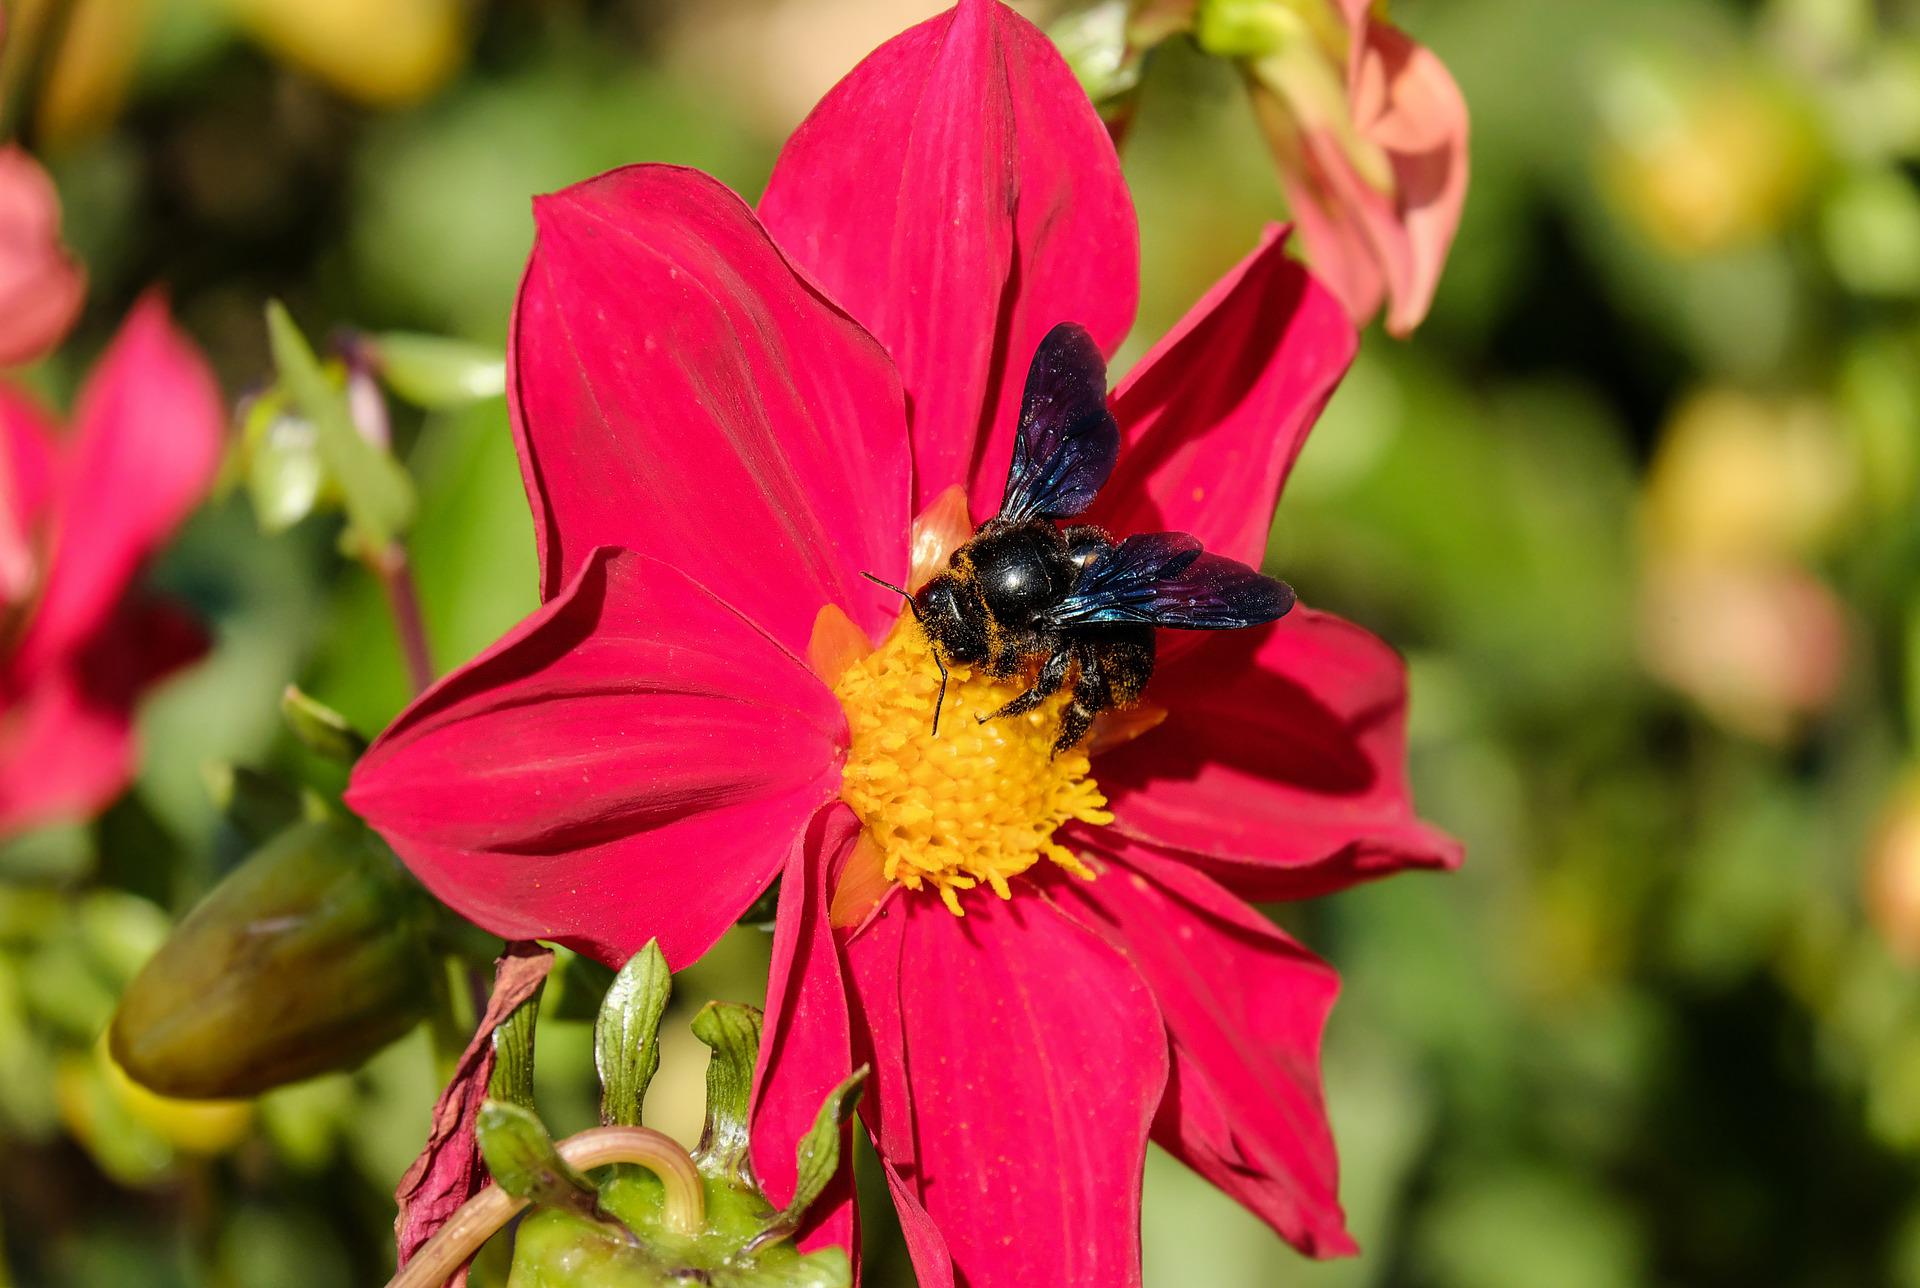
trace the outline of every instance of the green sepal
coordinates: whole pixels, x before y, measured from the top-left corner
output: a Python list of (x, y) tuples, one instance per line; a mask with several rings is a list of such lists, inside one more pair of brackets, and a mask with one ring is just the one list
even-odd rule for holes
[(385, 551), (410, 523), (415, 509), (414, 487), (404, 468), (382, 447), (367, 440), (355, 429), (346, 392), (328, 377), (284, 307), (276, 300), (266, 306), (269, 340), (278, 376), (295, 409), (313, 426), (319, 456), (330, 479), (339, 487), (347, 515), (352, 543), (364, 557), (373, 558)]
[(343, 715), (312, 698), (293, 684), (283, 690), (281, 705), (283, 716), (290, 730), (301, 743), (318, 755), (351, 765), (367, 750), (368, 740), (352, 726)]
[(1307, 36), (1331, 59), (1344, 62), (1349, 38), (1341, 15), (1327, 0), (1203, 0), (1195, 14), (1194, 29), (1197, 42), (1206, 53), (1225, 58), (1258, 59), (1272, 54)]
[(607, 992), (595, 1024), (594, 1045), (595, 1064), (602, 1084), (601, 1120), (607, 1125), (640, 1125), (645, 1092), (659, 1064), (658, 1028), (671, 994), (671, 974), (656, 941), (650, 941), (621, 968)]
[(796, 1193), (782, 1216), (796, 1228), (802, 1216), (826, 1188), (840, 1169), (845, 1125), (855, 1111), (871, 1067), (863, 1064), (827, 1094), (818, 1110), (814, 1124), (797, 1145)]
[(762, 1027), (762, 1013), (756, 1008), (734, 1003), (710, 1002), (694, 1017), (691, 1027), (695, 1036), (712, 1050), (706, 1074), (706, 1110), (702, 1136), (693, 1158), (703, 1170), (741, 1186), (752, 1186), (749, 1134), (752, 1086)]
[(612, 1215), (638, 1231), (638, 1241), (626, 1241), (611, 1225), (583, 1220), (569, 1213), (546, 1210), (529, 1213), (516, 1232), (511, 1288), (681, 1288), (693, 1282), (715, 1288), (848, 1288), (852, 1278), (848, 1253), (837, 1246), (802, 1254), (786, 1242), (748, 1253), (728, 1241), (703, 1237), (689, 1242), (639, 1219), (654, 1215), (651, 1205), (630, 1214), (618, 1180), (603, 1189), (602, 1197)]
[(406, 401), (425, 410), (453, 410), (506, 393), (506, 366), (503, 354), (497, 349), (447, 337), (407, 332), (389, 332), (367, 338), (365, 343), (387, 388)]
[(488, 1094), (493, 1100), (507, 1102), (530, 1111), (534, 1108), (534, 1077), (536, 1032), (546, 980), (542, 980), (527, 999), (514, 1009), (492, 1035), (495, 1063), (489, 1079)]
[(482, 1105), (476, 1120), (476, 1136), (481, 1155), (495, 1183), (508, 1193), (543, 1208), (559, 1209), (594, 1221), (599, 1215), (598, 1191), (584, 1175), (565, 1161), (560, 1155), (543, 1123), (529, 1108), (490, 1099)]

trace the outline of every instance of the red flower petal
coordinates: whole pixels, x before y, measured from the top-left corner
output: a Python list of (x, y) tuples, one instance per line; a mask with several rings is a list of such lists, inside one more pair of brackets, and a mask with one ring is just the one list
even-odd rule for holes
[[(794, 1196), (796, 1143), (809, 1131), (826, 1095), (853, 1070), (846, 988), (828, 916), (830, 877), (859, 839), (861, 823), (851, 809), (838, 802), (821, 811), (786, 860), (776, 918), (762, 1042), (755, 1076), (752, 1133), (754, 1171), (771, 1202), (783, 1208)], [(812, 1206), (799, 1244), (805, 1250), (834, 1243), (847, 1248), (857, 1260), (859, 1250), (852, 1190), (851, 1149), (843, 1151), (842, 1174)]]
[(766, 886), (817, 808), (834, 795), (847, 733), (830, 692), (795, 658), (730, 607), (671, 567), (644, 555), (597, 550), (560, 594), (476, 660), (423, 694), (373, 745), (354, 770), (347, 802), (381, 832), (434, 893), (479, 925), (508, 939), (553, 939), (615, 965), (654, 936), (676, 970), (699, 956)]
[(225, 418), (218, 388), (204, 359), (171, 322), (162, 299), (150, 294), (136, 305), (79, 396), (74, 439), (52, 496), (52, 555), (42, 595), (13, 664), (18, 672), (29, 673), (83, 640), (109, 617), (143, 560), (164, 541), (206, 493), (217, 467)]
[(963, 0), (954, 10), (921, 24), (877, 49), (828, 94), (787, 143), (759, 207), (778, 241), (885, 344), (901, 371), (911, 401), (916, 511), (953, 483), (971, 483), (975, 511), (997, 508), (1011, 452), (1017, 402), (1031, 356), (1044, 333), (1062, 321), (1079, 322), (1110, 356), (1132, 324), (1138, 289), (1138, 237), (1134, 213), (1109, 136), (1070, 70), (1045, 35), (995, 0)]
[(146, 688), (205, 653), (206, 637), (183, 609), (163, 600), (131, 599), (122, 601), (104, 627), (81, 648), (27, 676), (13, 677), (0, 692), (0, 837), (55, 821), (92, 817), (114, 799), (131, 779), (137, 757), (131, 711)]
[(1312, 425), (1352, 360), (1358, 337), (1338, 302), (1285, 253), (1286, 229), (1273, 225), (1253, 252), (1213, 287), (1129, 375), (1111, 401), (1125, 438), (1117, 470), (1101, 494), (1091, 519), (1118, 533), (1173, 530), (1193, 533), (1210, 550), (1259, 566), (1280, 489)]
[(32, 593), (43, 553), (38, 543), (38, 528), (54, 483), (57, 465), (55, 428), (39, 407), (23, 395), (0, 384), (0, 607), (20, 603)]
[[(1166, 1033), (1147, 987), (1124, 955), (1040, 897), (970, 899), (964, 920), (927, 896), (900, 895), (878, 915), (873, 929), (848, 941), (847, 959), (868, 1024), (878, 1096), (874, 1121), (879, 1149), (937, 1225), (960, 1281), (981, 1288), (1050, 1284), (1139, 1284), (1139, 1205), (1146, 1136), (1168, 1074)], [(940, 1272), (915, 1262), (923, 1277)]]
[(1457, 842), (1417, 819), (1405, 775), (1405, 667), (1397, 653), (1369, 633), (1330, 614), (1298, 609), (1272, 626), (1214, 636), (1156, 674), (1150, 694), (1170, 715), (1155, 729), (1100, 756), (1093, 770), (1117, 817), (1113, 827), (1128, 836), (1191, 856), (1240, 894), (1257, 899), (1305, 898), (1408, 867), (1451, 867), (1461, 859)]
[(691, 170), (646, 164), (617, 170), (535, 202), (538, 234), (516, 308), (509, 348), (514, 422), (543, 558), (543, 593), (551, 597), (599, 545), (625, 546), (699, 572), (702, 582), (796, 653), (804, 653), (816, 614), (837, 602), (860, 626), (876, 634), (898, 605), (858, 576), (865, 569), (897, 582), (905, 573), (909, 475), (903, 395), (884, 351), (791, 268), (744, 203), (715, 180)]
[(1337, 1195), (1337, 1156), (1323, 1101), (1319, 1066), (1322, 1031), (1339, 986), (1336, 973), (1214, 882), (1185, 866), (1128, 846), (1096, 881), (1053, 881), (1053, 896), (1126, 952), (1151, 986), (1171, 1038), (1172, 1066), (1166, 1096), (1154, 1125), (1154, 1139), (1311, 1256), (1353, 1254)]
[(0, 367), (29, 362), (56, 347), (78, 315), (85, 296), (85, 272), (60, 243), (60, 206), (55, 188), (37, 161), (22, 149), (12, 145), (0, 147)]
[(920, 1202), (913, 1188), (901, 1175), (898, 1169), (883, 1157), (882, 1166), (914, 1271), (917, 1288), (955, 1288), (956, 1279), (953, 1258), (938, 1227)]

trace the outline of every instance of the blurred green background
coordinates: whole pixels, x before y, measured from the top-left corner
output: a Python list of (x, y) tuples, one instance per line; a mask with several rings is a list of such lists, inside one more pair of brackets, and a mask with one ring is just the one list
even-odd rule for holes
[[(1148, 1284), (1381, 1288), (1920, 1287), (1920, 515), (1920, 3), (1900, 0), (1398, 0), (1392, 16), (1452, 67), (1473, 111), (1473, 181), (1465, 220), (1431, 320), (1405, 345), (1374, 334), (1308, 447), (1275, 526), (1270, 560), (1314, 603), (1357, 618), (1406, 650), (1414, 678), (1413, 764), (1422, 811), (1466, 840), (1470, 862), (1458, 875), (1407, 877), (1275, 914), (1341, 967), (1347, 985), (1328, 1038), (1327, 1080), (1361, 1260), (1316, 1267), (1164, 1156), (1149, 1164), (1145, 1233)], [(530, 233), (528, 195), (637, 159), (694, 163), (753, 196), (786, 130), (859, 55), (936, 6), (913, 0), (29, 0), (13, 18), (60, 13), (67, 38), (29, 77), (31, 140), (56, 176), (93, 294), (77, 341), (27, 378), (60, 401), (140, 288), (160, 280), (236, 397), (268, 376), (262, 303), (283, 297), (307, 329), (405, 327), (499, 344)], [(406, 682), (377, 584), (336, 552), (332, 520), (266, 539), (239, 495), (200, 514), (154, 574), (216, 623), (218, 651), (147, 706), (138, 787), (96, 825), (29, 836), (0, 852), (0, 1280), (25, 1285), (327, 1286), (379, 1282), (389, 1271), (392, 1184), (422, 1142), (437, 1074), (423, 1033), (361, 1070), (194, 1115), (118, 1090), (90, 1052), (119, 990), (169, 926), (247, 847), (209, 802), (207, 764), (310, 769), (275, 713), (289, 679), (375, 729), (403, 704)], [(1142, 220), (1146, 300), (1124, 367), (1285, 209), (1235, 71), (1176, 44), (1153, 59), (1126, 161)], [(423, 499), (411, 545), (440, 665), (470, 656), (535, 604), (534, 546), (501, 403), (395, 423)], [(743, 928), (682, 981), (649, 1117), (683, 1134), (697, 1130), (703, 1053), (683, 1025), (701, 997), (760, 998), (766, 936)], [(542, 1105), (558, 1131), (586, 1125), (594, 1091), (582, 1022), (541, 1026)], [(870, 1283), (911, 1282), (890, 1230), (874, 1221)]]

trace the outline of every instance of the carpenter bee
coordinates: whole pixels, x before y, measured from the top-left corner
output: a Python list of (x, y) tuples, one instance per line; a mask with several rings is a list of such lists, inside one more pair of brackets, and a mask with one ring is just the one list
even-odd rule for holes
[(1039, 664), (1028, 689), (982, 720), (1020, 715), (1071, 683), (1071, 694), (1053, 750), (1056, 755), (1080, 742), (1100, 712), (1137, 703), (1154, 669), (1156, 627), (1219, 631), (1278, 620), (1295, 602), (1291, 588), (1234, 560), (1204, 552), (1198, 539), (1183, 533), (1137, 533), (1117, 542), (1103, 529), (1088, 524), (1057, 525), (1087, 511), (1115, 466), (1120, 446), (1119, 428), (1107, 408), (1105, 362), (1090, 334), (1080, 326), (1064, 323), (1051, 329), (1037, 348), (1026, 382), (1011, 465), (1000, 511), (951, 554), (948, 567), (911, 595), (899, 588), (932, 646), (942, 679), (932, 727), (937, 735), (949, 664), (976, 665), (1004, 680)]

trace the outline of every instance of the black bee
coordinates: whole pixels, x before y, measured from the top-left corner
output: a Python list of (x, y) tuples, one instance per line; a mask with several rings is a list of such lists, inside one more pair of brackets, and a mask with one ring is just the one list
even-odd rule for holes
[(1116, 465), (1121, 435), (1106, 405), (1105, 361), (1086, 329), (1061, 323), (1043, 337), (1026, 380), (1016, 442), (1000, 511), (949, 557), (950, 570), (936, 575), (908, 599), (914, 615), (932, 645), (942, 678), (933, 724), (937, 735), (948, 664), (979, 664), (991, 677), (1007, 679), (1040, 661), (1030, 688), (982, 720), (1021, 715), (1072, 682), (1072, 695), (1052, 751), (1056, 754), (1078, 743), (1101, 711), (1136, 703), (1153, 672), (1156, 627), (1196, 630), (1232, 629), (1274, 621), (1293, 607), (1291, 588), (1232, 559), (1204, 552), (1198, 540), (1184, 533), (1140, 533), (1118, 541), (1092, 524), (1056, 525), (1087, 510)]

